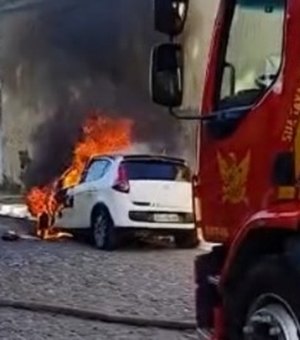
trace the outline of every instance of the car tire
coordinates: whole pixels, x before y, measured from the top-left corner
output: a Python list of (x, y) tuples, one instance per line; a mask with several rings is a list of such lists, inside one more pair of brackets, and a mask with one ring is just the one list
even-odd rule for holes
[[(227, 328), (230, 340), (241, 340), (270, 338), (271, 332), (275, 331), (282, 335), (282, 339), (299, 339), (300, 329), (299, 325), (300, 319), (300, 297), (298, 293), (300, 282), (300, 275), (288, 262), (285, 258), (278, 256), (274, 256), (264, 259), (250, 270), (240, 281), (239, 286), (225, 296), (225, 314), (227, 317)], [(273, 333), (274, 338), (278, 338)]]
[(175, 244), (177, 248), (184, 249), (190, 249), (197, 248), (199, 245), (200, 241), (198, 237), (197, 229), (194, 229), (190, 230), (184, 230), (176, 232), (174, 236), (175, 240)]
[(107, 209), (103, 207), (104, 208), (98, 208), (96, 212), (93, 215), (92, 221), (91, 232), (92, 240), (95, 246), (99, 249), (108, 251), (112, 251), (118, 248), (119, 244), (119, 236), (117, 231), (114, 225), (114, 223)]

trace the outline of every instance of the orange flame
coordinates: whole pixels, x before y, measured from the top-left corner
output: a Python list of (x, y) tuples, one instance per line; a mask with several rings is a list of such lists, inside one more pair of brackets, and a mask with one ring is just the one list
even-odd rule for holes
[(30, 190), (26, 197), (26, 203), (29, 211), (31, 215), (36, 217), (42, 213), (42, 212), (46, 212), (52, 215), (57, 209), (57, 203), (54, 196), (55, 192), (55, 186), (54, 184), (52, 185), (46, 186), (39, 188), (40, 187), (35, 187)]
[[(52, 217), (61, 208), (55, 198), (56, 191), (59, 182), (62, 188), (67, 188), (78, 184), (87, 164), (92, 157), (112, 153), (119, 152), (128, 148), (131, 144), (131, 137), (132, 121), (119, 119), (117, 120), (97, 115), (93, 115), (85, 121), (82, 130), (82, 137), (79, 142), (75, 145), (71, 164), (65, 172), (58, 178), (48, 185), (43, 187), (34, 187), (27, 193), (26, 201), (29, 211), (33, 216), (38, 217), (45, 213)], [(37, 226), (37, 236), (41, 234)]]
[(95, 117), (88, 118), (85, 123), (83, 129), (83, 138), (75, 147), (73, 154), (74, 155), (71, 166), (67, 170), (62, 177), (64, 188), (78, 184), (86, 164), (92, 157), (109, 153), (113, 153), (129, 147), (131, 143), (130, 140), (132, 123), (127, 120), (114, 120), (109, 118)]

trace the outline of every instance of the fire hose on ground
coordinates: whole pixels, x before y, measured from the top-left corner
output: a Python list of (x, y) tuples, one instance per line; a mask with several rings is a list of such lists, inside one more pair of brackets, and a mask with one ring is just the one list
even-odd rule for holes
[(163, 319), (148, 318), (109, 314), (94, 310), (90, 310), (74, 307), (62, 305), (43, 303), (45, 302), (39, 302), (15, 300), (4, 299), (0, 298), (0, 308), (11, 308), (11, 309), (28, 311), (38, 313), (42, 313), (54, 315), (59, 315), (78, 318), (84, 320), (104, 322), (105, 323), (121, 324), (130, 326), (156, 328), (177, 331), (196, 331), (196, 325), (194, 322), (184, 321), (179, 321)]

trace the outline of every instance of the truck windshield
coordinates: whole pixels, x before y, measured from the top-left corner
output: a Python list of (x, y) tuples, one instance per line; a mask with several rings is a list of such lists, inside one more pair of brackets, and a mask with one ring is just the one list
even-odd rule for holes
[(127, 175), (130, 180), (156, 180), (179, 181), (191, 181), (191, 175), (188, 167), (176, 163), (164, 161), (156, 161), (148, 160), (146, 161), (126, 161), (123, 163), (126, 169)]
[(219, 74), (220, 84), (217, 97), (217, 108), (221, 109), (226, 108), (251, 105), (255, 103), (275, 81), (281, 66), (282, 56), (285, 10), (285, 0), (236, 0), (232, 11), (226, 20), (230, 22), (229, 31), (224, 33), (228, 36), (226, 47), (223, 50), (224, 56), (221, 71)]

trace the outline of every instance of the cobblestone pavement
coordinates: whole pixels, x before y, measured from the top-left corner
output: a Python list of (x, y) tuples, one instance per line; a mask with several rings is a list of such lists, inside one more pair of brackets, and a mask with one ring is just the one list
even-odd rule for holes
[(88, 321), (81, 321), (77, 319), (51, 316), (39, 314), (34, 314), (27, 312), (19, 312), (8, 310), (0, 311), (0, 339), (8, 340), (80, 340), (84, 339), (91, 340), (181, 340), (197, 340), (195, 334), (143, 328), (128, 327), (124, 326), (92, 322)]
[[(178, 320), (194, 320), (193, 284), (193, 258), (199, 251), (184, 251), (168, 249), (127, 249), (111, 253), (101, 252), (87, 245), (69, 241), (48, 242), (34, 241), (28, 241), (6, 242), (0, 241), (0, 297), (43, 301), (54, 303), (73, 305), (85, 308), (92, 308), (105, 312), (147, 317), (159, 317)], [(7, 310), (0, 310), (0, 338), (8, 340), (24, 339), (28, 340), (57, 339), (134, 339), (196, 339), (195, 334), (165, 331), (152, 329), (145, 329), (83, 321), (75, 319), (58, 316), (39, 315), (28, 312)], [(0, 227), (0, 232), (9, 226), (20, 229), (20, 224), (6, 220)]]

